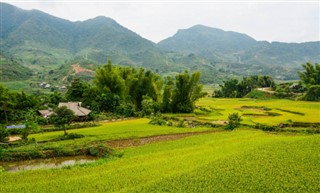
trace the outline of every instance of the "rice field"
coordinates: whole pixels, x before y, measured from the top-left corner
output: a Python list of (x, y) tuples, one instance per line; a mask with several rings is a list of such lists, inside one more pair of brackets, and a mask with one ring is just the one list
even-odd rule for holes
[[(116, 150), (123, 156), (104, 158), (92, 163), (59, 169), (47, 169), (9, 173), (0, 171), (0, 193), (19, 192), (197, 192), (320, 192), (320, 134), (284, 133), (271, 133), (243, 127), (235, 130), (195, 135), (173, 140), (159, 141), (141, 146), (134, 146)], [(262, 123), (272, 125), (287, 121), (307, 122), (314, 123), (319, 122), (320, 103), (284, 100), (220, 99), (205, 98), (198, 101), (197, 106), (202, 106), (193, 114), (172, 115), (183, 117), (193, 117), (200, 120), (213, 121), (226, 120), (229, 113), (240, 112), (246, 124)], [(121, 139), (138, 139), (142, 137), (192, 132), (199, 132), (213, 130), (222, 130), (206, 127), (184, 128), (150, 125), (147, 118), (114, 122), (102, 123), (97, 127), (70, 130), (69, 132), (83, 134), (85, 138), (53, 142), (44, 142), (62, 135), (63, 131), (34, 134), (29, 136), (42, 143), (23, 146), (14, 148), (19, 151), (26, 151), (41, 147), (43, 149), (56, 146), (64, 148), (98, 142)]]
[(200, 120), (215, 121), (227, 120), (228, 115), (232, 113), (237, 112), (242, 116), (244, 124), (255, 125), (253, 124), (259, 123), (269, 125), (277, 125), (281, 123), (294, 122), (299, 122), (320, 123), (320, 102), (296, 101), (281, 99), (259, 100), (242, 98), (240, 99), (225, 99), (207, 98), (203, 98), (197, 102), (197, 106), (206, 107), (212, 112), (196, 115)]
[(320, 135), (276, 135), (254, 130), (237, 130), (237, 131), (199, 135), (177, 140), (156, 143), (143, 146), (128, 148), (124, 150), (123, 157), (109, 160), (101, 160), (96, 163), (61, 169), (42, 170), (0, 174), (1, 187), (0, 192), (112, 192), (320, 192), (319, 182), (320, 178)]

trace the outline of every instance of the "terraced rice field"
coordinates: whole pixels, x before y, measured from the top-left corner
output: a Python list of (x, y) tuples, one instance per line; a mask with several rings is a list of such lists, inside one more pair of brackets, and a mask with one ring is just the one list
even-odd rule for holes
[(257, 123), (265, 124), (270, 125), (277, 125), (281, 123), (294, 122), (299, 122), (320, 123), (320, 102), (296, 101), (280, 99), (261, 100), (249, 99), (222, 99), (208, 98), (204, 98), (198, 101), (197, 105), (208, 108), (212, 112), (196, 115), (199, 119), (211, 121), (220, 121), (227, 120), (228, 114), (232, 113), (237, 112), (242, 116), (244, 124), (248, 124), (253, 125)]
[[(215, 129), (207, 127), (185, 128), (152, 125), (148, 124), (149, 119), (136, 119), (119, 122), (102, 123), (101, 126), (81, 129), (76, 129), (68, 132), (83, 134), (84, 138), (54, 142), (45, 142), (62, 135), (62, 131), (31, 135), (30, 138), (34, 138), (40, 143), (14, 148), (18, 151), (32, 151), (37, 148), (44, 149), (49, 147), (68, 148), (92, 143), (101, 142), (117, 147), (118, 143), (130, 143), (115, 150), (121, 153), (123, 157), (112, 157), (100, 159), (94, 163), (56, 169), (26, 171), (14, 173), (0, 172), (0, 192), (6, 193), (11, 192), (153, 192), (312, 192), (320, 192), (320, 134), (284, 133), (271, 133), (244, 127), (231, 131), (225, 131), (220, 128)], [(199, 101), (197, 105), (201, 107), (194, 114), (178, 115), (201, 120), (214, 121), (225, 121), (229, 113), (239, 112), (247, 124), (261, 123), (274, 125), (288, 120), (315, 123), (319, 122), (320, 103), (283, 100), (220, 99), (205, 98)]]
[(30, 171), (14, 173), (4, 173), (0, 174), (1, 187), (0, 192), (320, 192), (319, 182), (320, 178), (320, 135), (276, 135), (254, 130), (239, 130), (237, 131), (198, 135), (177, 140), (156, 143), (125, 149), (123, 157), (109, 160), (101, 160), (93, 164), (61, 169)]

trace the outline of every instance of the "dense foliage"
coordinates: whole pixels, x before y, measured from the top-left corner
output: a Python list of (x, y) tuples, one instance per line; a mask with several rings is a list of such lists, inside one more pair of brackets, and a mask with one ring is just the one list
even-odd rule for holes
[(276, 86), (276, 85), (272, 77), (268, 76), (252, 76), (248, 77), (244, 77), (240, 82), (236, 79), (232, 79), (225, 81), (224, 80), (224, 84), (220, 85), (221, 89), (214, 92), (212, 96), (216, 97), (240, 98), (243, 97), (249, 93), (253, 90), (260, 87), (269, 87), (275, 90)]
[(305, 95), (303, 97), (304, 100), (311, 101), (320, 101), (320, 64), (316, 63), (315, 63), (314, 67), (311, 63), (307, 62), (306, 64), (302, 64), (304, 71), (300, 72), (299, 71), (300, 80), (301, 78), (301, 83), (307, 87), (307, 91)]
[[(112, 65), (111, 60), (107, 64), (97, 69), (94, 84), (83, 81), (78, 78), (73, 79), (68, 87), (66, 92), (56, 91), (48, 95), (33, 95), (35, 94), (28, 95), (23, 92), (12, 92), (0, 85), (0, 123), (24, 122), (26, 119), (26, 112), (30, 110), (36, 112), (41, 109), (56, 108), (60, 102), (65, 102), (69, 101), (78, 102), (82, 102), (82, 106), (88, 108), (93, 111), (91, 118), (95, 115), (102, 113), (109, 113), (124, 117), (151, 115), (158, 112), (193, 112), (195, 101), (205, 95), (202, 91), (202, 85), (199, 84), (200, 77), (200, 73), (196, 72), (190, 75), (187, 71), (183, 73), (176, 75), (175, 79), (168, 77), (164, 87), (164, 81), (159, 74), (154, 73), (149, 70), (118, 66)], [(54, 119), (47, 120), (39, 117), (39, 119), (35, 119), (34, 122), (44, 124), (50, 122), (55, 123)]]

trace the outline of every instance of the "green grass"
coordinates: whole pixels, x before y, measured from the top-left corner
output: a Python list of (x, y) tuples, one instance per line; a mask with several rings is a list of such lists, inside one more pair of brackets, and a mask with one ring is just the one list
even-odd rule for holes
[[(242, 124), (243, 123), (253, 125), (259, 123), (270, 125), (277, 125), (280, 123), (285, 123), (289, 120), (296, 122), (308, 122), (312, 123), (316, 122), (320, 122), (320, 102), (296, 101), (281, 99), (260, 100), (248, 99), (223, 99), (207, 98), (203, 98), (197, 102), (197, 106), (210, 107), (214, 110), (210, 113), (206, 115), (198, 116), (200, 120), (201, 119), (210, 121), (223, 120), (227, 120), (228, 114), (235, 112), (242, 114), (254, 114), (249, 116), (242, 116), (243, 120)], [(263, 110), (259, 108), (241, 108), (245, 106), (266, 107), (270, 109), (269, 111)], [(268, 116), (268, 112), (276, 115), (279, 114), (278, 116)], [(255, 113), (258, 116), (254, 116)]]
[(275, 135), (253, 130), (236, 130), (238, 131), (199, 135), (173, 141), (162, 142), (125, 149), (123, 157), (82, 167), (75, 167), (67, 169), (43, 170), (14, 173), (4, 173), (0, 174), (1, 187), (0, 192), (320, 192), (320, 187), (319, 183), (320, 177), (319, 171), (320, 167), (320, 135)]

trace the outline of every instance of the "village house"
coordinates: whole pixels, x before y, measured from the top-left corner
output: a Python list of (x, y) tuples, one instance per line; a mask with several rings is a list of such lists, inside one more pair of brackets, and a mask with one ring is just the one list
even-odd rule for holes
[(88, 116), (91, 111), (92, 110), (86, 109), (88, 108), (81, 107), (81, 102), (67, 102), (65, 103), (59, 103), (58, 107), (60, 107), (64, 106), (73, 111), (75, 115), (76, 116), (80, 118), (83, 118)]
[[(88, 108), (81, 107), (81, 102), (61, 102), (63, 103), (59, 103), (58, 106), (59, 107), (65, 106), (66, 107), (72, 111), (73, 111), (75, 116), (80, 120), (85, 120), (88, 116), (90, 114), (91, 110), (87, 109)], [(46, 110), (38, 110), (39, 114), (45, 118), (46, 118), (55, 113), (50, 109)]]

